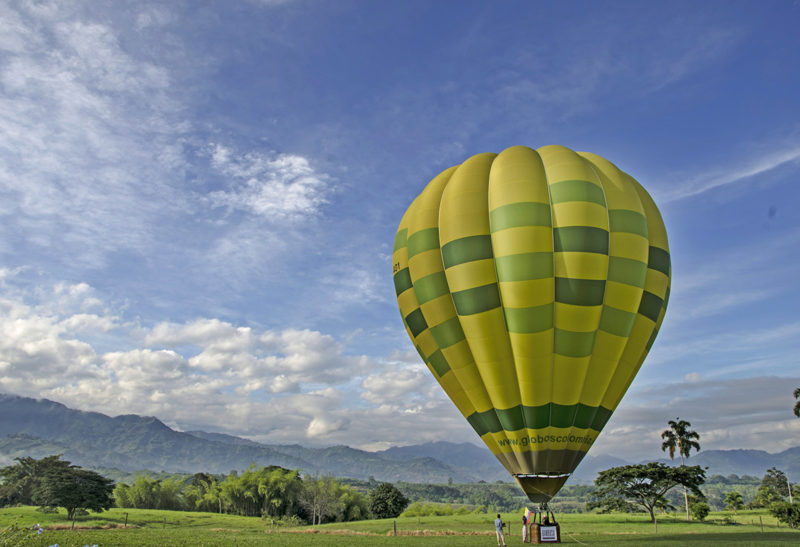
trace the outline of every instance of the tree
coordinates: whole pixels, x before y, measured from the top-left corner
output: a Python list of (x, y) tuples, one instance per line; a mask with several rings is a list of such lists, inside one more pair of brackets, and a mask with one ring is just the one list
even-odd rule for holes
[(710, 505), (704, 501), (695, 501), (691, 503), (690, 508), (693, 517), (697, 520), (704, 520), (708, 515), (710, 511)]
[(742, 495), (737, 491), (731, 491), (725, 496), (724, 503), (727, 508), (733, 510), (736, 515), (739, 508), (741, 510), (744, 506)]
[(766, 473), (762, 479), (761, 485), (762, 487), (766, 486), (771, 488), (780, 496), (789, 496), (789, 483), (787, 477), (784, 472), (774, 467), (770, 467), (766, 472)]
[(590, 509), (633, 511), (640, 505), (650, 514), (651, 521), (655, 523), (654, 509), (669, 507), (664, 495), (677, 485), (682, 485), (700, 499), (705, 499), (698, 487), (705, 482), (705, 471), (699, 466), (688, 466), (672, 467), (662, 463), (650, 462), (652, 463), (616, 467), (600, 472), (595, 480), (595, 489), (588, 507)]
[(792, 528), (798, 528), (800, 525), (800, 503), (790, 503), (783, 501), (773, 502), (769, 507), (769, 512), (780, 521), (788, 525)]
[(408, 505), (409, 501), (395, 486), (387, 482), (383, 482), (370, 492), (370, 510), (374, 517), (381, 519), (384, 518), (394, 518), (401, 514)]
[(751, 508), (759, 508), (768, 507), (775, 502), (784, 501), (780, 495), (775, 489), (775, 488), (769, 485), (761, 485), (758, 490), (756, 496), (748, 505)]
[(19, 503), (29, 505), (34, 503), (32, 499), (33, 493), (39, 485), (41, 478), (47, 471), (52, 469), (69, 468), (70, 462), (60, 460), (61, 455), (53, 455), (37, 460), (31, 457), (25, 457), (15, 458), (16, 464), (0, 468), (0, 474), (4, 479), (0, 493), (2, 505), (6, 505)]
[(312, 517), (312, 525), (321, 523), (323, 518), (328, 517), (336, 518), (340, 515), (344, 507), (338, 495), (338, 484), (331, 476), (326, 476), (319, 478), (310, 478), (305, 480), (303, 489), (300, 496), (300, 501), (304, 508), (310, 512)]
[(69, 519), (74, 519), (77, 509), (84, 509), (100, 512), (113, 506), (114, 484), (112, 480), (104, 477), (92, 471), (83, 469), (77, 466), (50, 468), (40, 479), (39, 484), (33, 493), (32, 501), (43, 506), (53, 506), (64, 507), (67, 511)]
[[(662, 447), (662, 451), (668, 451), (670, 459), (674, 459), (676, 448), (681, 458), (681, 466), (685, 465), (684, 457), (688, 458), (691, 450), (700, 451), (700, 446), (698, 442), (699, 438), (699, 434), (689, 429), (691, 423), (676, 417), (676, 420), (670, 420), (667, 424), (671, 427), (663, 432), (661, 436), (663, 440)], [(688, 494), (687, 490), (684, 486), (684, 495), (687, 521), (690, 520)]]
[(798, 388), (794, 390), (794, 398), (799, 400), (795, 403), (793, 411), (796, 416), (800, 418), (800, 388)]

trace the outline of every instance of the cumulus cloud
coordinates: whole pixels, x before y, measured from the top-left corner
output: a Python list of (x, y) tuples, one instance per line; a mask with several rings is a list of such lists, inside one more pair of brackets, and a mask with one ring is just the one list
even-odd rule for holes
[[(87, 284), (57, 284), (48, 291), (25, 289), (13, 272), (3, 271), (4, 283), (0, 292), (0, 391), (30, 396), (50, 398), (74, 407), (111, 414), (134, 413), (155, 416), (184, 428), (206, 428), (259, 437), (274, 442), (293, 442), (303, 433), (316, 444), (371, 442), (370, 432), (358, 430), (362, 438), (348, 438), (350, 425), (371, 408), (386, 406), (379, 398), (400, 398), (421, 381), (419, 370), (400, 373), (401, 387), (394, 388), (374, 376), (364, 383), (375, 396), (360, 399), (361, 381), (378, 366), (365, 356), (348, 354), (346, 344), (318, 331), (293, 329), (261, 331), (213, 318), (200, 318), (184, 323), (160, 323), (147, 330), (136, 322), (121, 320), (122, 312), (106, 302)], [(98, 313), (85, 313), (88, 301)], [(96, 336), (105, 332), (101, 348)]]
[(707, 379), (691, 377), (684, 381), (633, 390), (625, 398), (600, 436), (593, 450), (594, 455), (605, 453), (627, 454), (629, 458), (651, 458), (664, 457), (660, 450), (660, 434), (667, 426), (667, 421), (678, 417), (688, 420), (699, 434), (701, 447), (705, 449), (758, 449), (776, 453), (796, 445), (800, 424), (791, 411), (793, 402), (792, 389), (800, 384), (800, 377), (757, 376), (737, 379)]

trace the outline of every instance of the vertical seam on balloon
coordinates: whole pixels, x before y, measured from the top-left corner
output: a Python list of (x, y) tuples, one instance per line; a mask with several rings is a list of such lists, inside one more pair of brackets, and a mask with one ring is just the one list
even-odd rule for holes
[[(637, 188), (637, 185), (641, 186), (635, 179), (615, 166), (614, 166), (620, 175), (620, 180), (623, 185), (629, 186), (633, 190), (640, 207), (645, 218), (645, 224), (647, 227), (647, 221), (648, 217), (647, 212), (640, 194)], [(603, 408), (602, 403), (610, 389), (615, 375), (612, 375), (604, 392), (598, 409)], [(622, 359), (628, 346), (632, 341), (630, 331), (620, 354), (620, 360)], [(642, 292), (636, 307), (638, 309), (644, 296), (644, 284), (640, 288)], [(650, 238), (649, 229), (648, 230), (647, 243), (649, 254)], [(633, 325), (631, 325), (631, 331), (635, 323), (638, 318), (635, 316)], [(629, 374), (628, 379), (629, 379), (636, 374)], [(617, 362), (617, 367), (619, 367), (620, 361)], [(616, 408), (610, 409), (612, 413)], [(638, 312), (636, 314), (638, 317)], [(625, 391), (624, 389), (623, 396)]]
[[(513, 373), (515, 378), (516, 388), (520, 395), (519, 411), (522, 419), (523, 428), (527, 431), (528, 427), (525, 415), (519, 376), (517, 372), (517, 365), (511, 342), (509, 330), (505, 315), (505, 307), (503, 303), (503, 299), (499, 284), (499, 275), (497, 269), (497, 264), (494, 246), (492, 242), (491, 248), (492, 262), (500, 305), (501, 312), (505, 329), (506, 339), (512, 364)], [(496, 159), (501, 155), (499, 154), (492, 159), (492, 163), (489, 169), (489, 177), (487, 181), (486, 197), (487, 201), (487, 210), (489, 217), (489, 237), (491, 243), (493, 232), (491, 218), (491, 210), (489, 207), (489, 201), (491, 185), (491, 171)], [(527, 456), (522, 458), (527, 461)]]
[[(444, 257), (442, 253), (441, 228), (441, 206), (444, 196), (446, 188), (450, 183), (455, 174), (470, 158), (458, 165), (449, 178), (443, 189), (439, 202), (437, 225), (439, 228), (440, 237), (439, 244), (439, 252), (443, 267), (445, 273), (447, 269), (444, 263)], [(519, 459), (513, 451), (510, 455), (502, 453), (497, 455), (499, 460), (501, 455), (508, 463), (513, 465), (514, 462), (519, 463)], [(499, 417), (495, 404), (490, 393), (486, 389), (487, 398), (491, 406), (490, 409), (499, 423)], [(448, 292), (453, 307), (456, 312), (455, 318), (461, 323), (461, 319), (455, 306), (452, 290)], [(469, 345), (469, 341), (465, 333), (465, 341), (474, 361), (474, 355), (472, 355), (472, 349)], [(510, 440), (507, 432), (503, 428), (501, 430), (505, 437), (509, 442), (509, 446), (511, 446)], [(480, 370), (475, 362), (476, 370), (479, 378), (483, 380)], [(487, 203), (487, 211), (488, 209), (488, 201)]]
[[(548, 428), (552, 426), (554, 382), (555, 336), (556, 314), (555, 302), (556, 302), (555, 250), (554, 217), (553, 204), (547, 167), (542, 157), (543, 168), (545, 179), (545, 183), (547, 190), (550, 209), (550, 221), (552, 252), (553, 272), (552, 283), (553, 281), (553, 316), (550, 357), (550, 364), (551, 368), (550, 373), (550, 386)], [(549, 471), (550, 459), (550, 451), (547, 451), (544, 460), (544, 467)]]
[[(611, 253), (611, 224), (608, 198), (603, 184), (603, 180), (592, 162), (583, 156), (576, 152), (579, 158), (588, 165), (599, 182), (605, 204), (607, 225), (608, 227), (608, 245), (605, 281), (601, 306), (600, 319), (602, 319), (603, 310), (606, 305), (607, 287), (609, 269)], [(575, 430), (575, 425), (582, 398), (586, 387), (586, 382), (591, 368), (600, 325), (598, 324), (595, 334), (585, 376), (584, 377), (570, 428), (570, 434)], [(573, 464), (578, 456), (579, 451), (570, 459), (570, 467)], [(596, 408), (594, 415), (599, 411), (600, 405)]]

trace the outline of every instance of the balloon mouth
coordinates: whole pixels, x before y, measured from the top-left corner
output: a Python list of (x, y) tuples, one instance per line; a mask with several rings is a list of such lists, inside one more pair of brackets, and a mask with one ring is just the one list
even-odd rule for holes
[(557, 474), (517, 474), (513, 475), (523, 491), (533, 503), (541, 503), (545, 504), (550, 501), (561, 488), (566, 481), (570, 477), (569, 473), (561, 473)]

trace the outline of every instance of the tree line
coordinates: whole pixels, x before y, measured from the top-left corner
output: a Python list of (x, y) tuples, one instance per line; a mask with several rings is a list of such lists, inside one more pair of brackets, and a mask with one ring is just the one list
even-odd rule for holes
[(393, 518), (403, 512), (410, 501), (391, 483), (378, 483), (365, 494), (328, 476), (301, 476), (299, 471), (275, 466), (258, 467), (254, 464), (241, 473), (233, 471), (227, 476), (199, 473), (183, 478), (156, 479), (140, 476), (130, 484), (121, 482), (117, 484), (95, 472), (75, 466), (55, 455), (38, 460), (30, 457), (15, 458), (16, 464), (0, 468), (0, 505), (38, 505), (43, 508), (66, 507), (70, 520), (82, 510), (102, 511), (111, 507), (215, 512), (257, 517), (295, 524), (361, 520), (371, 518)]

